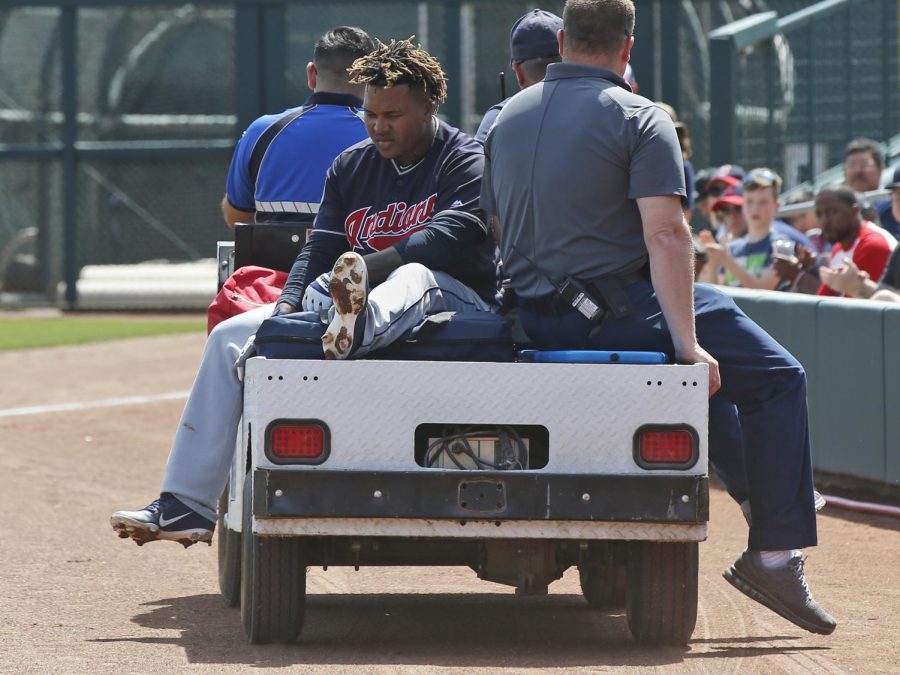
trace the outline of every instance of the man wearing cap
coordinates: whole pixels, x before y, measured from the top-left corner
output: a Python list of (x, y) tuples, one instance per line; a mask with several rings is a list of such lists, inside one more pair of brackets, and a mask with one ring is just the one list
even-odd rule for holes
[[(557, 39), (557, 33), (562, 27), (562, 19), (553, 13), (538, 9), (534, 9), (518, 19), (513, 25), (510, 35), (511, 64), (521, 91), (543, 80), (548, 64), (560, 61)], [(491, 127), (499, 114), (511, 96), (493, 106), (486, 112), (476, 133), (475, 139), (483, 144)]]
[[(745, 479), (752, 512), (748, 547), (725, 573), (725, 578), (742, 592), (808, 631), (830, 635), (837, 623), (811, 596), (799, 550), (817, 544), (805, 372), (801, 364), (743, 313), (726, 293), (706, 284), (693, 285), (691, 236), (680, 205), (685, 192), (682, 158), (672, 119), (655, 104), (633, 93), (622, 77), (634, 43), (634, 6), (632, 0), (567, 0), (559, 40), (562, 62), (550, 65), (544, 81), (514, 96), (486, 138), (481, 205), (499, 239), (502, 257), (514, 291), (523, 329), (538, 349), (635, 349), (667, 352), (678, 363), (705, 364), (708, 372), (710, 461), (717, 466), (730, 466)], [(589, 319), (555, 290), (564, 279), (574, 279), (588, 290), (600, 311)], [(730, 442), (736, 432), (742, 443)]]

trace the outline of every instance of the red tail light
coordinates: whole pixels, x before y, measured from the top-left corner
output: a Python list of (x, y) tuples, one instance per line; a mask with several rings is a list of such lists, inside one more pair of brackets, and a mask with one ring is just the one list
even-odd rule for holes
[(322, 422), (310, 420), (278, 420), (270, 424), (266, 432), (266, 453), (270, 460), (276, 463), (302, 463), (317, 464), (323, 462), (327, 457), (329, 450), (330, 440), (327, 426)]
[(656, 425), (641, 427), (635, 435), (634, 452), (636, 463), (643, 468), (652, 469), (670, 469), (675, 468), (682, 469), (689, 468), (696, 463), (699, 449), (698, 436), (693, 428), (681, 425), (675, 426)]

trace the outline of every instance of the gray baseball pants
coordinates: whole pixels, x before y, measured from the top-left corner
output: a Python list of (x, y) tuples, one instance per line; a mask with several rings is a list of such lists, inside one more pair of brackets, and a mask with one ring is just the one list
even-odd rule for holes
[[(230, 318), (217, 325), (209, 335), (196, 377), (177, 429), (166, 467), (161, 492), (168, 492), (205, 517), (215, 520), (217, 501), (227, 482), (243, 406), (243, 389), (234, 366), (244, 344), (274, 310), (274, 303)], [(478, 296), (473, 290), (445, 273), (432, 271), (420, 264), (412, 263), (401, 266), (369, 293), (365, 331), (356, 357), (390, 344), (430, 315), (445, 311), (491, 311), (495, 309)]]

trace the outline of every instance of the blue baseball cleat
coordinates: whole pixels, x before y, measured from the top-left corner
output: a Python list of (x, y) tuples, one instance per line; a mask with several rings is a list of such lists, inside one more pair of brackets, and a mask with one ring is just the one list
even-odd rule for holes
[(112, 514), (110, 522), (114, 530), (118, 533), (120, 538), (132, 538), (138, 545), (157, 540), (167, 540), (176, 541), (187, 547), (197, 542), (205, 542), (211, 545), (212, 535), (215, 528), (215, 522), (210, 520), (196, 512), (169, 493), (162, 493), (159, 498), (143, 509), (136, 511), (118, 511)]

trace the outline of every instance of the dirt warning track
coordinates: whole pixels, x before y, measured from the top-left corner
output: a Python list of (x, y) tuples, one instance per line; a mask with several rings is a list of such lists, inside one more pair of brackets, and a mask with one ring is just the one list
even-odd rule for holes
[(506, 587), (480, 581), (470, 569), (448, 568), (335, 568), (310, 570), (306, 624), (301, 643), (289, 646), (248, 646), (237, 610), (225, 608), (218, 594), (215, 548), (155, 542), (140, 548), (115, 536), (107, 521), (113, 509), (140, 507), (156, 497), (171, 438), (202, 349), (204, 335), (186, 335), (0, 354), (0, 612), (0, 673), (82, 673), (239, 672), (262, 668), (330, 673), (435, 672), (519, 673), (524, 670), (566, 672), (812, 673), (895, 672), (900, 658), (900, 521), (848, 514), (827, 508), (819, 517), (820, 547), (807, 551), (809, 581), (818, 600), (840, 621), (830, 638), (808, 634), (741, 595), (720, 576), (745, 544), (746, 527), (738, 509), (720, 489), (712, 492), (710, 539), (701, 545), (700, 603), (697, 626), (688, 649), (646, 649), (633, 644), (622, 613), (591, 610), (582, 598), (574, 569), (551, 587), (548, 597), (519, 599)]

